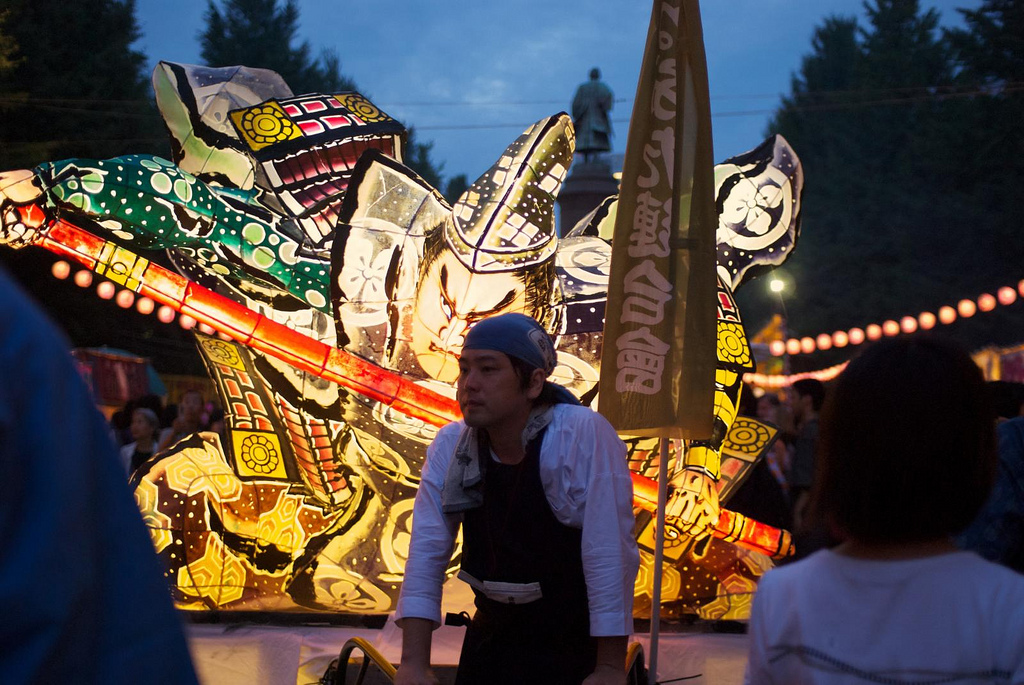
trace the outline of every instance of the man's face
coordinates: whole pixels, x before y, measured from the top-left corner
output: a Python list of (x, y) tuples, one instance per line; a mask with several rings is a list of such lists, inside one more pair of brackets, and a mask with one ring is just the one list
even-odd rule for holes
[(540, 393), (531, 393), (529, 388), (524, 388), (507, 355), (496, 351), (471, 349), (463, 351), (458, 363), (459, 373), (457, 388), (457, 398), (467, 425), (476, 428), (490, 428), (529, 414), (532, 407), (532, 396)]
[(484, 318), (508, 312), (524, 311), (526, 303), (525, 288), (520, 276), (512, 272), (490, 273), (475, 273), (463, 265), (452, 252), (445, 250), (427, 269), (417, 293), (410, 344), (420, 365), (430, 377), (449, 383), (454, 382), (459, 375), (459, 357), (467, 332), (472, 325)]
[(188, 420), (198, 422), (201, 417), (203, 409), (203, 401), (201, 396), (195, 392), (188, 392), (182, 398), (180, 403), (179, 412), (182, 417)]
[(810, 395), (802, 395), (798, 392), (794, 392), (792, 406), (792, 411), (794, 420), (799, 423), (807, 417), (810, 408), (811, 400)]
[(778, 423), (778, 407), (773, 403), (767, 395), (758, 399), (756, 407), (756, 412), (759, 419), (773, 423)]

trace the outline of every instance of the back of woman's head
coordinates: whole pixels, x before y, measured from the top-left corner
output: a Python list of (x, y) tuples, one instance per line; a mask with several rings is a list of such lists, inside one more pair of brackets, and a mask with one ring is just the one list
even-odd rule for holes
[(814, 495), (815, 510), (840, 534), (865, 542), (899, 543), (931, 540), (959, 532), (970, 523), (988, 495), (995, 469), (994, 423), (982, 374), (966, 352), (950, 343), (922, 335), (878, 342), (853, 360), (839, 377), (824, 406), (821, 421), (819, 466)]

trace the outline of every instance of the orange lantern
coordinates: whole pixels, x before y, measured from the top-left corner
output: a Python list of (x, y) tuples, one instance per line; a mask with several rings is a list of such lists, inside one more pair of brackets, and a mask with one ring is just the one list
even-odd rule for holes
[(963, 299), (957, 303), (957, 311), (962, 318), (970, 318), (976, 313), (977, 307), (974, 301), (969, 299)]
[(882, 331), (885, 336), (890, 337), (897, 336), (900, 332), (900, 324), (893, 320), (886, 320), (882, 325)]
[(62, 280), (66, 279), (70, 274), (70, 266), (68, 262), (59, 259), (58, 261), (54, 262), (51, 268), (51, 272), (55, 278)]
[(807, 354), (811, 353), (815, 351), (815, 342), (813, 338), (809, 337), (805, 337), (800, 339), (800, 349), (803, 353)]
[(937, 319), (934, 313), (928, 312), (923, 312), (918, 316), (918, 320), (921, 330), (930, 330), (935, 326)]
[(997, 298), (1000, 304), (1006, 306), (1012, 304), (1017, 299), (1017, 292), (1012, 288), (1007, 286), (999, 289), (997, 293)]
[(977, 307), (983, 312), (990, 312), (996, 307), (997, 303), (996, 298), (992, 295), (988, 293), (984, 293), (978, 297)]
[(905, 333), (909, 334), (915, 332), (918, 327), (918, 322), (916, 318), (911, 316), (904, 316), (900, 322), (900, 329)]
[(860, 328), (851, 328), (848, 334), (849, 342), (854, 345), (858, 345), (863, 343), (865, 339), (865, 335), (864, 331)]
[(940, 308), (938, 313), (938, 317), (940, 322), (947, 325), (956, 320), (957, 314), (953, 307), (947, 305)]
[(157, 312), (157, 319), (164, 323), (171, 323), (175, 317), (175, 310), (165, 304), (159, 308)]
[(116, 288), (112, 282), (108, 281), (104, 281), (97, 285), (97, 295), (102, 299), (108, 300), (113, 298), (116, 291)]
[(877, 324), (871, 324), (866, 327), (866, 333), (867, 339), (874, 341), (879, 339), (882, 337), (883, 331), (881, 327)]
[(833, 343), (830, 335), (824, 333), (817, 336), (816, 342), (818, 349), (823, 350), (827, 350), (831, 348)]
[(75, 284), (83, 288), (88, 287), (92, 284), (93, 278), (92, 273), (88, 270), (83, 269), (74, 274), (73, 280)]
[(835, 331), (832, 335), (832, 339), (833, 343), (836, 348), (842, 348), (849, 344), (850, 340), (848, 334), (844, 331), (838, 330), (840, 331)]
[(787, 353), (791, 355), (795, 355), (799, 354), (801, 350), (800, 341), (794, 338), (790, 339), (786, 342), (786, 349)]

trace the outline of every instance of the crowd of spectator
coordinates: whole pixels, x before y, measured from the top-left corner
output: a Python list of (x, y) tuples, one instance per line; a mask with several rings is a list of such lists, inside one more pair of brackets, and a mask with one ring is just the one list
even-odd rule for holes
[[(751, 620), (748, 682), (919, 682), (914, 678), (939, 675), (937, 682), (1024, 682), (1024, 549), (1024, 383), (986, 382), (965, 351), (935, 338), (912, 336), (867, 347), (833, 383), (802, 379), (780, 393), (746, 393), (739, 411), (777, 427), (778, 437), (726, 506), (763, 522), (793, 531), (797, 554), (763, 577), (756, 596)], [(167, 406), (155, 395), (128, 402), (109, 423), (129, 476), (145, 462), (196, 431), (223, 431), (223, 412), (194, 388)]]
[[(819, 417), (831, 384), (804, 378), (782, 392), (746, 393), (739, 414), (755, 417), (778, 428), (778, 437), (727, 506), (771, 525), (793, 531), (798, 551), (792, 562), (819, 550), (839, 543), (834, 531), (810, 510), (810, 497), (819, 459)], [(995, 421), (998, 446), (997, 471), (991, 495), (971, 526), (956, 536), (959, 545), (1024, 574), (1024, 383), (999, 380), (985, 383), (985, 401)]]
[(797, 531), (797, 549), (802, 551), (821, 548), (823, 542), (821, 534), (807, 514), (809, 495), (815, 472), (815, 455), (818, 437), (818, 416), (825, 398), (826, 386), (815, 378), (798, 381), (784, 391), (759, 394), (744, 392), (739, 414), (756, 418), (777, 428), (777, 436), (762, 460), (757, 463), (728, 504), (728, 508), (779, 528)]
[(187, 389), (177, 402), (165, 404), (159, 396), (150, 394), (129, 401), (111, 416), (110, 426), (115, 442), (119, 447), (122, 464), (129, 478), (144, 463), (155, 454), (165, 450), (187, 436), (200, 431), (213, 431), (224, 437), (224, 414), (220, 407), (204, 398), (199, 389)]

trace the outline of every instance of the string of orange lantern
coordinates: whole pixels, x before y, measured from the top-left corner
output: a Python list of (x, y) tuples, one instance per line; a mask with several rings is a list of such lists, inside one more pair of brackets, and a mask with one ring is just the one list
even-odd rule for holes
[(744, 373), (744, 383), (764, 388), (784, 388), (801, 379), (812, 378), (825, 383), (839, 375), (849, 362), (844, 362), (824, 369), (787, 375), (777, 374)]
[[(222, 334), (310, 373), (340, 385), (434, 426), (441, 426), (459, 418), (461, 413), (455, 400), (415, 384), (398, 374), (359, 357), (317, 341), (272, 320), (181, 276), (59, 218), (40, 228), (36, 243), (56, 254), (72, 259), (91, 270), (109, 277), (125, 288), (211, 327)], [(734, 512), (723, 510), (712, 531), (712, 536), (777, 558), (791, 554), (793, 549), (790, 533)], [(652, 508), (651, 498), (642, 496), (658, 486), (653, 481), (634, 472), (635, 504), (646, 509)], [(74, 275), (78, 286), (89, 287), (93, 273), (80, 271)], [(39, 211), (37, 207), (18, 207), (23, 214)], [(65, 279), (71, 268), (58, 267)]]
[(774, 356), (809, 354), (813, 352), (859, 345), (867, 341), (874, 341), (880, 338), (912, 333), (918, 330), (930, 330), (938, 324), (950, 325), (960, 318), (970, 318), (979, 312), (986, 313), (993, 311), (998, 306), (1009, 306), (1017, 300), (1019, 294), (1024, 297), (1024, 280), (1020, 280), (1016, 287), (1006, 286), (999, 288), (995, 295), (984, 293), (973, 299), (962, 299), (954, 306), (950, 305), (942, 306), (934, 313), (926, 311), (916, 316), (904, 316), (898, 320), (891, 319), (879, 324), (873, 323), (861, 328), (859, 327), (811, 336), (772, 341), (769, 346), (770, 353)]
[[(134, 306), (137, 312), (143, 315), (149, 315), (155, 312), (159, 321), (166, 324), (172, 323), (177, 319), (182, 329), (189, 330), (197, 328), (203, 333), (211, 336), (215, 335), (225, 340), (230, 340), (229, 336), (218, 332), (211, 326), (185, 314), (180, 314), (167, 304), (157, 308), (153, 299), (143, 296), (137, 298), (135, 292), (126, 288), (118, 290), (112, 281), (103, 280), (96, 287), (97, 296), (105, 300), (113, 299), (118, 306), (127, 310)], [(65, 260), (57, 260), (51, 267), (51, 274), (59, 280), (65, 280), (70, 277), (75, 284), (83, 288), (89, 288), (93, 283), (93, 274), (88, 268), (78, 271), (71, 277), (71, 265)]]
[[(928, 331), (938, 323), (946, 325), (953, 323), (958, 318), (969, 318), (979, 311), (986, 313), (995, 309), (997, 305), (1008, 306), (1016, 301), (1019, 293), (1024, 297), (1024, 279), (1015, 288), (1007, 286), (999, 289), (995, 295), (983, 294), (975, 300), (961, 299), (955, 309), (951, 306), (940, 307), (937, 315), (926, 311), (916, 317), (906, 316), (897, 321), (891, 320), (861, 328), (804, 338), (772, 341), (770, 350), (773, 355), (797, 354), (861, 344), (866, 340), (876, 340), (882, 337), (914, 332), (919, 329)], [(786, 375), (774, 374), (746, 373), (743, 382), (763, 388), (784, 388), (801, 379), (811, 378), (826, 382), (836, 377), (846, 367), (846, 362), (822, 369)], [(136, 299), (132, 290), (122, 289), (114, 295), (114, 284), (105, 280), (97, 286), (97, 295), (104, 299), (114, 298), (120, 307), (129, 308)], [(231, 339), (223, 333), (219, 333), (206, 323), (198, 323), (193, 317), (183, 314), (178, 317), (182, 329), (198, 327), (203, 333)], [(52, 274), (60, 280), (70, 276), (70, 265), (63, 260), (53, 263)], [(153, 313), (155, 305), (149, 297), (139, 297), (135, 308), (142, 314)], [(91, 271), (83, 270), (74, 275), (74, 282), (82, 287), (90, 287), (93, 278)], [(171, 323), (177, 314), (170, 306), (164, 305), (157, 310), (159, 319), (165, 323)]]

